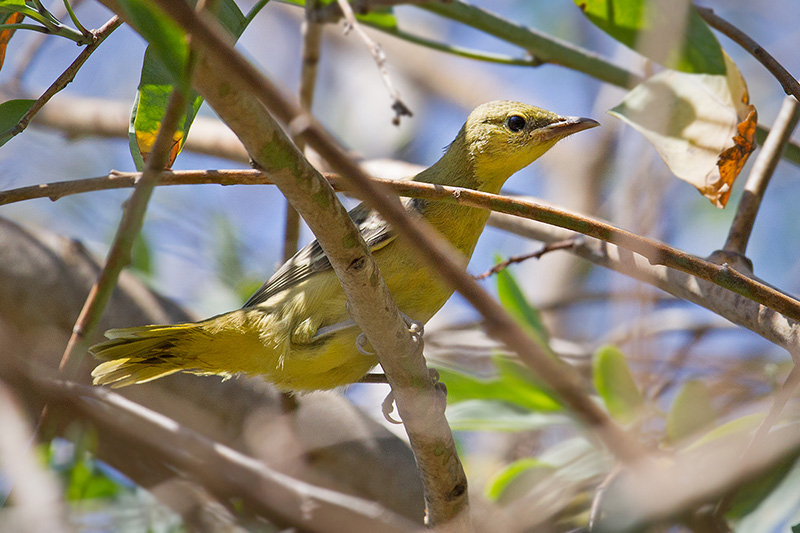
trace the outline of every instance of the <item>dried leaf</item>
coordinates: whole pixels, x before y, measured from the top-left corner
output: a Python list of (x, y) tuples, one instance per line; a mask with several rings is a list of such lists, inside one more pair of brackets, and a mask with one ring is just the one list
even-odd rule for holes
[[(16, 29), (6, 29), (1, 31), (0, 32), (0, 69), (3, 66), (8, 44)], [(24, 18), (24, 14), (17, 12), (5, 13), (0, 14), (0, 23), (7, 24), (14, 24), (21, 23)]]
[(645, 136), (676, 176), (692, 184), (717, 207), (725, 207), (732, 185), (755, 146), (754, 137), (757, 119), (756, 109), (750, 104), (745, 80), (729, 56), (725, 56), (727, 75), (689, 74), (668, 70), (654, 76), (632, 90), (610, 113), (629, 124)]

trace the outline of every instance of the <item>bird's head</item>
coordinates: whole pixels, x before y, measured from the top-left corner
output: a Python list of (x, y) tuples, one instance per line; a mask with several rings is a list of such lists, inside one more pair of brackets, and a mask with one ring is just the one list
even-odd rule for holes
[(514, 173), (528, 165), (542, 155), (561, 139), (576, 132), (599, 126), (597, 121), (587, 118), (563, 116), (540, 108), (513, 101), (495, 101), (481, 105), (472, 111), (454, 144), (461, 142), (466, 150), (480, 189), (485, 191), (498, 192), (503, 183)]

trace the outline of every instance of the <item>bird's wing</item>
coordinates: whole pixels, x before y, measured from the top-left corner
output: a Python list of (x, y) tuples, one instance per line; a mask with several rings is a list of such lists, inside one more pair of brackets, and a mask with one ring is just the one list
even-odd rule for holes
[[(316, 239), (299, 251), (253, 294), (243, 307), (249, 307), (257, 305), (266, 301), (273, 296), (304, 281), (315, 274), (332, 269), (332, 265)], [(348, 213), (373, 254), (396, 238), (391, 228), (377, 212), (364, 204), (360, 204)], [(425, 204), (418, 200), (408, 200), (403, 202), (409, 211), (420, 214)]]

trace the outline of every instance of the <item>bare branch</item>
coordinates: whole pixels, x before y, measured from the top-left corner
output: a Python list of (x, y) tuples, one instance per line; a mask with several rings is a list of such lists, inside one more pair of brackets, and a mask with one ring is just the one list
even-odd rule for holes
[(703, 7), (695, 6), (699, 14), (709, 25), (722, 33), (738, 44), (764, 65), (779, 82), (787, 95), (791, 95), (800, 102), (800, 83), (770, 54), (754, 40), (740, 29), (716, 15), (712, 9)]
[[(484, 193), (457, 187), (436, 186), (412, 181), (369, 178), (399, 195), (447, 201), (530, 219), (572, 230), (614, 244), (643, 256), (652, 265), (662, 265), (709, 282), (783, 314), (794, 324), (800, 313), (800, 302), (756, 279), (734, 272), (728, 268), (692, 255), (658, 241), (637, 235), (592, 218), (528, 200)], [(129, 186), (137, 173), (116, 173), (112, 176), (34, 186), (0, 192), (0, 204), (37, 197), (58, 197), (79, 192)], [(164, 185), (202, 183), (271, 183), (266, 176), (261, 176), (255, 171), (188, 171), (163, 173)], [(780, 341), (763, 326), (756, 327), (749, 320), (729, 318), (735, 322), (755, 331), (773, 342), (785, 347), (794, 346), (794, 342), (784, 338)], [(335, 189), (364, 197), (339, 176), (326, 173), (326, 177)]]
[[(657, 287), (677, 297), (700, 305), (727, 319), (752, 331), (773, 343), (795, 354), (800, 346), (800, 323), (777, 313), (768, 307), (749, 298), (723, 288), (709, 281), (650, 262), (644, 257), (632, 253), (621, 246), (591, 239), (585, 239), (573, 247), (571, 251), (580, 257)], [(526, 237), (545, 242), (554, 242), (569, 237), (569, 232), (545, 224), (500, 213), (493, 213), (490, 218), (490, 225)]]
[(122, 22), (117, 16), (113, 17), (98, 30), (91, 32), (94, 41), (87, 45), (75, 60), (51, 85), (36, 101), (31, 107), (23, 116), (16, 125), (4, 132), (0, 133), (0, 138), (11, 138), (24, 131), (32, 119), (49, 100), (57, 93), (64, 89), (68, 84), (72, 82), (75, 76), (81, 67), (108, 35), (110, 35)]
[(161, 458), (198, 482), (225, 504), (230, 506), (232, 497), (243, 503), (245, 510), (267, 518), (279, 526), (307, 531), (369, 532), (374, 531), (416, 531), (418, 526), (373, 502), (309, 484), (272, 469), (261, 462), (200, 434), (158, 413), (149, 410), (105, 388), (87, 386), (28, 375), (18, 371), (11, 374), (10, 383), (16, 388), (38, 396), (50, 404), (61, 425), (76, 420), (89, 420), (99, 432), (119, 438), (141, 452), (146, 451), (154, 458)]
[(533, 258), (539, 259), (546, 254), (553, 251), (571, 249), (575, 244), (576, 238), (570, 238), (559, 242), (545, 244), (540, 250), (527, 254), (509, 257), (508, 259), (499, 263), (483, 273), (473, 277), (477, 280), (481, 280), (493, 275), (497, 274), (508, 268), (510, 265), (520, 263)]
[(59, 370), (63, 372), (73, 353), (85, 350), (84, 340), (96, 325), (113, 291), (120, 273), (130, 263), (130, 255), (134, 240), (141, 230), (149, 199), (161, 173), (168, 163), (170, 152), (174, 143), (174, 136), (179, 120), (183, 116), (186, 94), (176, 89), (171, 96), (155, 142), (147, 159), (145, 169), (137, 183), (136, 188), (128, 201), (105, 264), (89, 294), (74, 327), (70, 338), (59, 365)]
[(413, 116), (412, 112), (402, 100), (399, 93), (392, 82), (386, 67), (386, 57), (380, 45), (371, 39), (361, 27), (356, 19), (352, 8), (347, 0), (337, 0), (342, 13), (345, 19), (345, 34), (352, 30), (354, 30), (370, 52), (378, 68), (385, 85), (393, 102), (392, 108), (395, 112), (393, 123), (398, 126), (402, 116)]
[(773, 173), (800, 118), (800, 105), (794, 97), (789, 96), (785, 98), (781, 109), (770, 133), (760, 151), (748, 178), (725, 244), (722, 251), (744, 256), (754, 223), (767, 187)]

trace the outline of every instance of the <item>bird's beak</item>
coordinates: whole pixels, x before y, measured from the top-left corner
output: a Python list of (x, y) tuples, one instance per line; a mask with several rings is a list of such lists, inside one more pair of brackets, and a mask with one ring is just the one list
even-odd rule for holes
[(538, 130), (543, 135), (545, 140), (554, 139), (559, 139), (584, 130), (600, 126), (600, 123), (593, 119), (582, 117), (559, 117), (558, 120)]

